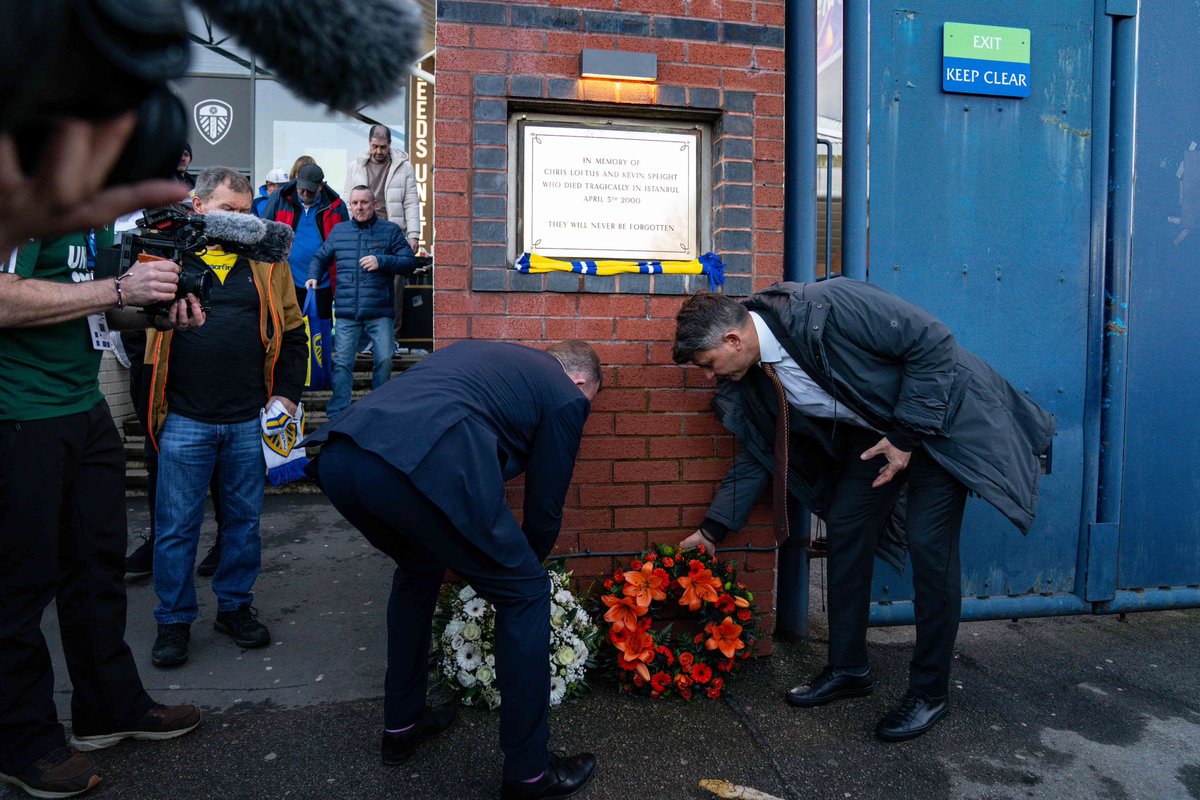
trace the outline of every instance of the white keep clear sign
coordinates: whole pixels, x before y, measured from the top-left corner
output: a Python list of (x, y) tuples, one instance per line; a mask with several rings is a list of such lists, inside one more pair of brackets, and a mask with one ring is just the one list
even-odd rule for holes
[(689, 260), (698, 257), (697, 212), (697, 154), (700, 138), (695, 132), (664, 132), (636, 129), (599, 129), (580, 126), (543, 126), (528, 124), (523, 130), (522, 247), (525, 252), (566, 259)]

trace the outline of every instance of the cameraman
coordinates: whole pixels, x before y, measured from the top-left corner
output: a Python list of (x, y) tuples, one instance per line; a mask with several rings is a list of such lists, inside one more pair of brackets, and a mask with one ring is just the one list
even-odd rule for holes
[[(210, 246), (202, 256), (185, 257), (184, 269), (210, 269), (214, 275), (210, 297), (212, 315), (203, 330), (150, 331), (145, 360), (152, 368), (148, 431), (159, 453), (155, 516), (154, 587), (160, 603), (154, 612), (159, 627), (151, 658), (156, 666), (174, 666), (187, 661), (191, 624), (199, 617), (193, 575), (207, 486), (217, 466), (222, 514), (220, 560), (211, 585), (219, 603), (214, 627), (244, 648), (263, 647), (271, 640), (267, 627), (255, 619), (252, 591), (261, 563), (259, 527), (266, 479), (259, 412), (278, 400), (289, 413), (295, 414), (307, 371), (307, 341), (288, 264), (256, 261)], [(250, 214), (253, 189), (244, 176), (227, 167), (211, 167), (197, 177), (192, 208), (199, 214), (221, 211)]]
[[(125, 638), (126, 604), (123, 565), (126, 538), (124, 447), (98, 385), (99, 350), (93, 349), (87, 316), (115, 309), (174, 300), (180, 267), (168, 261), (140, 262), (118, 279), (89, 280), (89, 236), (73, 234), (27, 242), (0, 263), (0, 350), (5, 378), (0, 381), (0, 779), (39, 796), (66, 796), (91, 789), (100, 778), (90, 757), (67, 749), (53, 699), (54, 680), (49, 654), (40, 627), (43, 610), (56, 597), (62, 645), (72, 680), (73, 745), (80, 750), (100, 749), (125, 738), (163, 739), (184, 734), (200, 724), (200, 712), (192, 706), (159, 706), (146, 694)], [(177, 328), (198, 327), (206, 321), (195, 296), (173, 304), (161, 324)]]

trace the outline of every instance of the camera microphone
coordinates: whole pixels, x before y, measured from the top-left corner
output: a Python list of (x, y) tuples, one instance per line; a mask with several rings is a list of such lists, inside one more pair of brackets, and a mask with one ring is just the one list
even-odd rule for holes
[(214, 211), (203, 216), (204, 223), (203, 234), (208, 243), (252, 260), (271, 263), (286, 261), (290, 252), (294, 235), (290, 226), (277, 222), (264, 220), (248, 214)]
[(412, 0), (295, 0), (192, 0), (193, 4), (253, 53), (296, 95), (344, 111), (354, 111), (365, 105), (391, 98), (406, 84), (411, 64), (422, 54), (424, 27), (421, 10)]

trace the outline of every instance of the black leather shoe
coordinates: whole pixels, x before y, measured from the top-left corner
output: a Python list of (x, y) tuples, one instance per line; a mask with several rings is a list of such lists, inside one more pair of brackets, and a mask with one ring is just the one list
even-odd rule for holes
[(845, 670), (827, 666), (807, 683), (789, 690), (786, 696), (788, 702), (792, 705), (800, 707), (817, 707), (837, 700), (868, 695), (873, 692), (873, 678), (868, 667), (862, 675), (855, 675)]
[(551, 754), (549, 762), (541, 779), (533, 783), (524, 783), (517, 781), (506, 781), (502, 783), (501, 800), (542, 800), (552, 798), (567, 798), (575, 795), (584, 789), (593, 777), (597, 764), (596, 756), (587, 752), (567, 757), (561, 757)]
[(384, 765), (392, 766), (404, 763), (417, 747), (442, 733), (451, 727), (457, 716), (457, 706), (448, 704), (434, 708), (425, 707), (420, 718), (411, 729), (398, 733), (384, 732), (381, 747), (381, 758)]
[(876, 735), (884, 741), (895, 742), (911, 739), (924, 734), (945, 715), (948, 709), (948, 700), (947, 696), (931, 697), (910, 691), (903, 699), (900, 704), (881, 720), (876, 727)]

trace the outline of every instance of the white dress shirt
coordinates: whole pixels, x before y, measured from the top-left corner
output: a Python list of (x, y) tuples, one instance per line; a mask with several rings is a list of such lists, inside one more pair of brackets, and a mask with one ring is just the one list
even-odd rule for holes
[(750, 311), (750, 315), (757, 333), (760, 351), (760, 364), (772, 364), (784, 387), (790, 406), (797, 411), (809, 416), (846, 421), (861, 427), (870, 429), (870, 425), (846, 406), (836, 402), (834, 398), (814, 381), (785, 350), (766, 324), (756, 312)]

